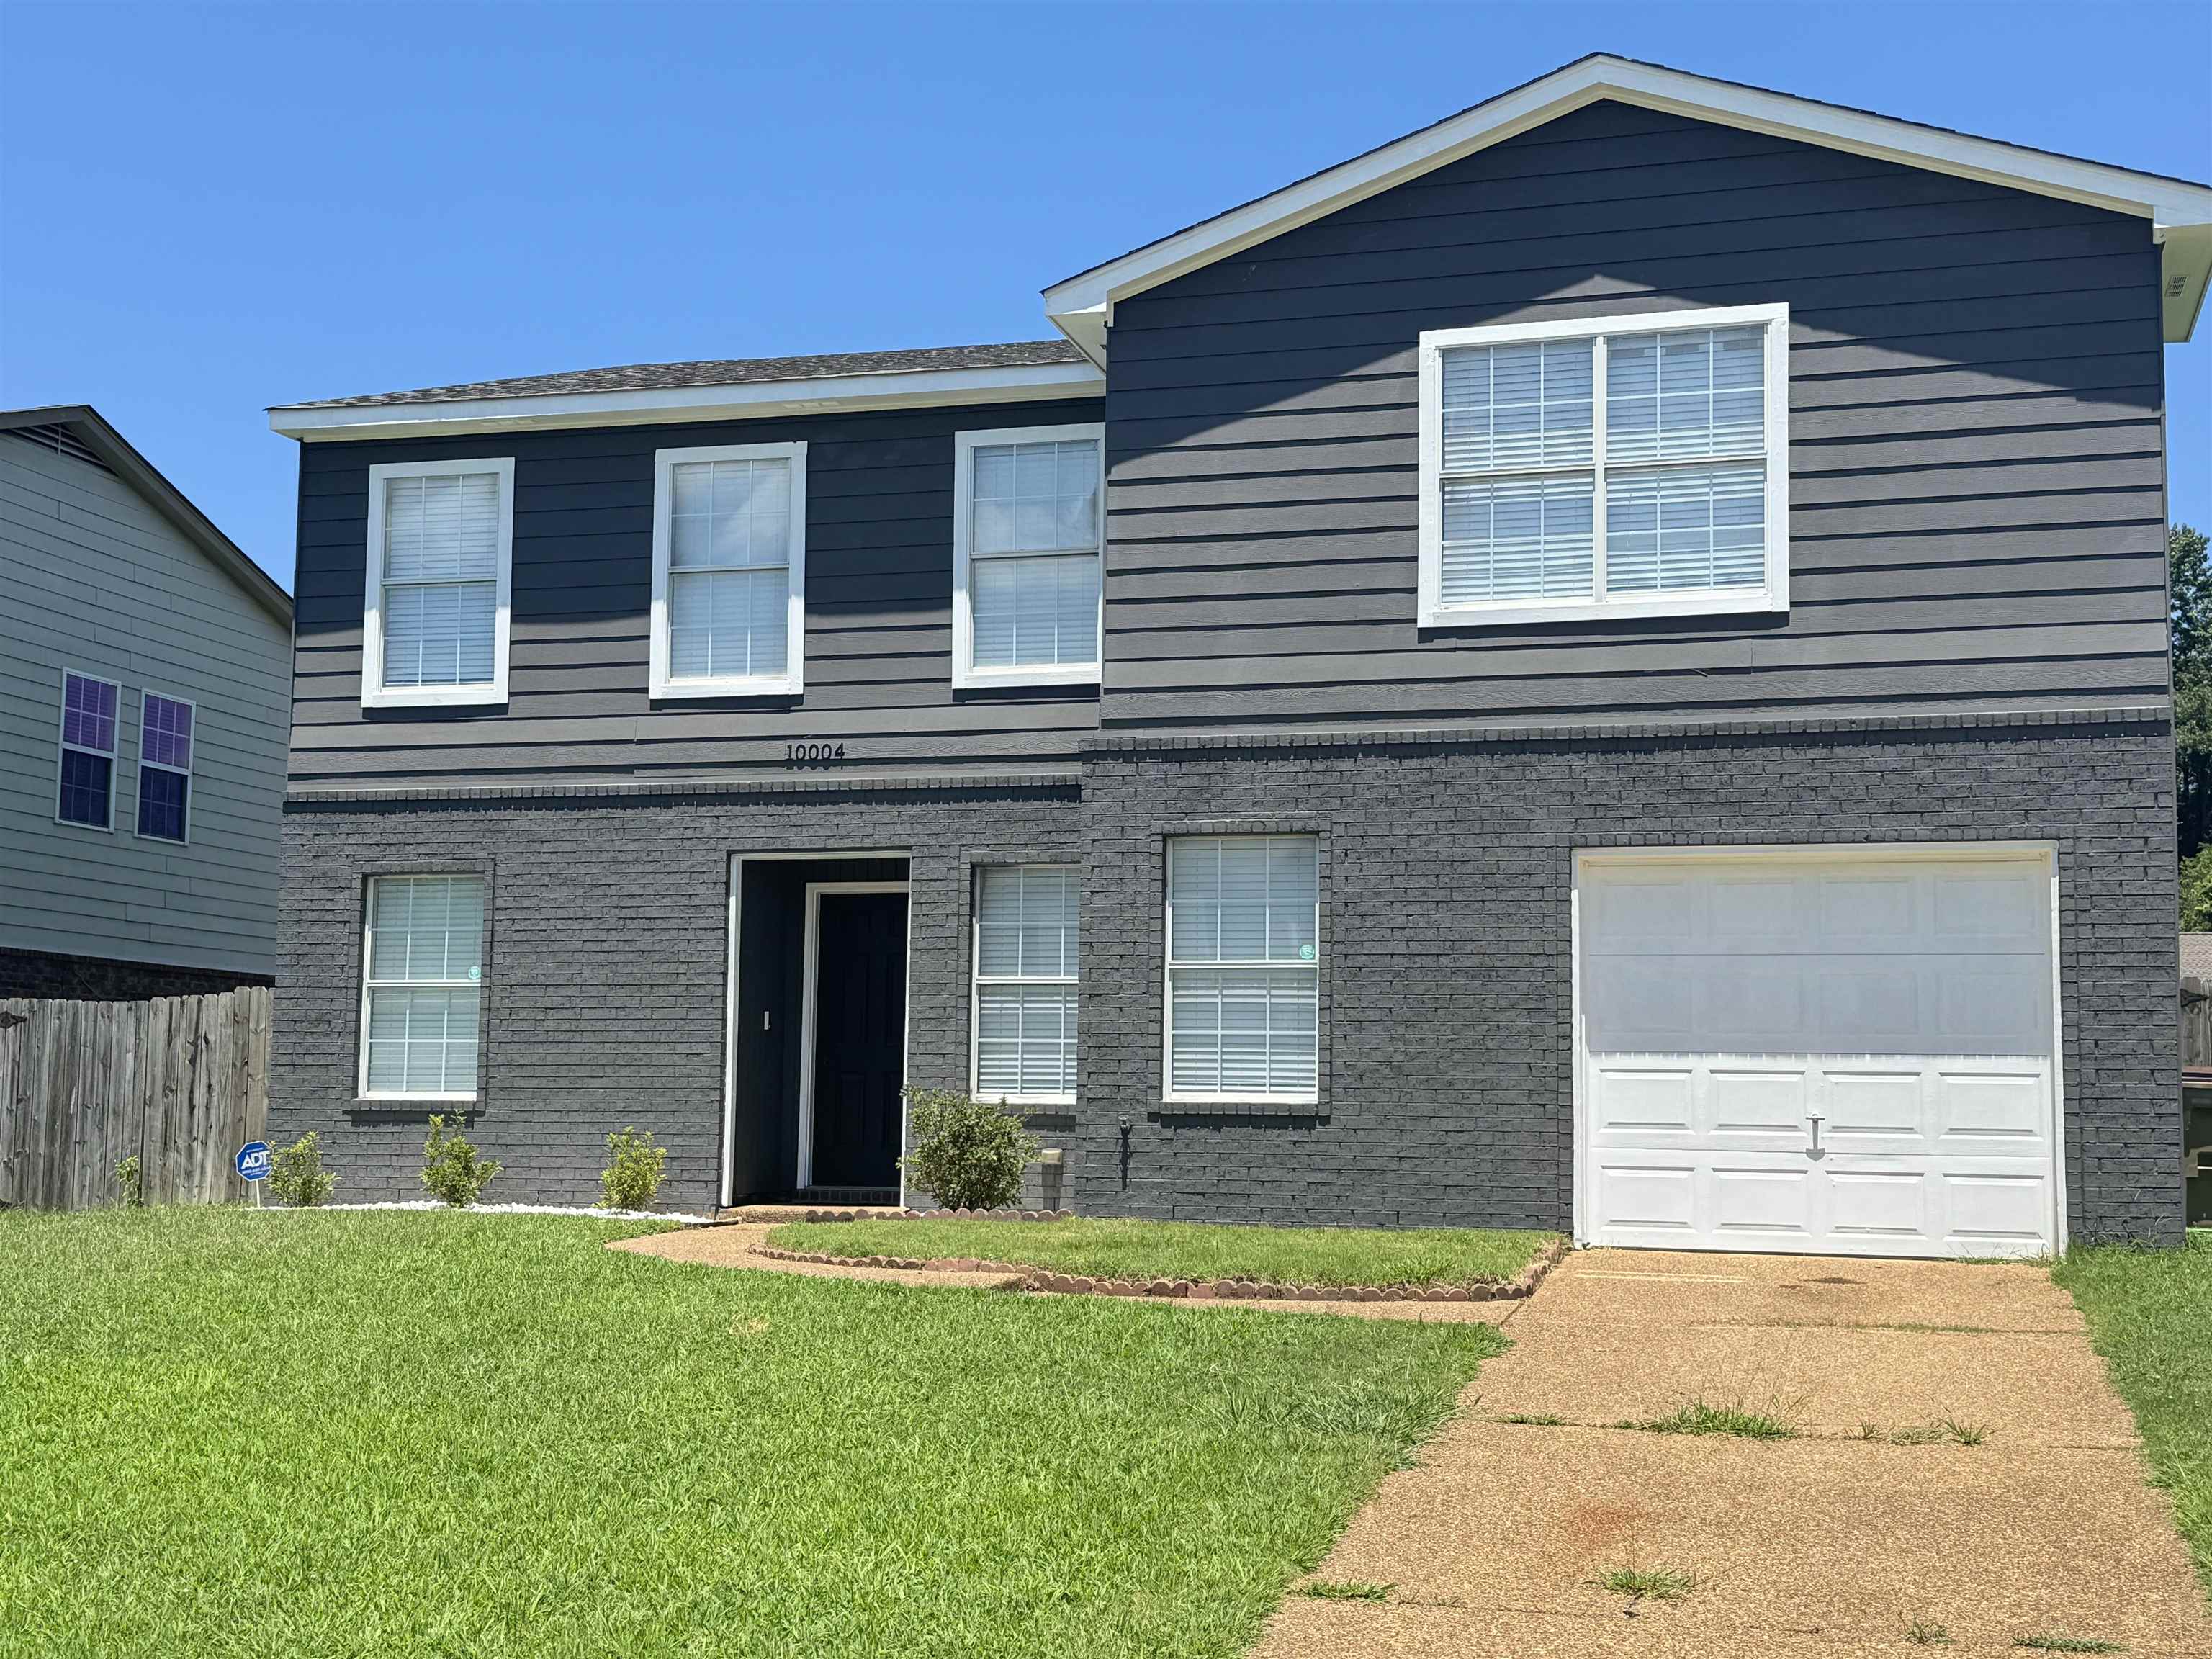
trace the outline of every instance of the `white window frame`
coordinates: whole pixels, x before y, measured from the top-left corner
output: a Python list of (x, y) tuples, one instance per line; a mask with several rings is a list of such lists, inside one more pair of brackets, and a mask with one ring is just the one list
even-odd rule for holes
[[(52, 822), (64, 828), (109, 834), (115, 833), (116, 795), (123, 718), (122, 687), (118, 681), (64, 666), (60, 682), (61, 701), (57, 714), (56, 781)], [(72, 750), (104, 758), (109, 761), (108, 807), (106, 824), (89, 824), (63, 817), (61, 811), (64, 753)], [(112, 748), (105, 751), (65, 740), (68, 710), (67, 689), (70, 678), (107, 685), (116, 693), (116, 710)]]
[[(806, 445), (805, 441), (661, 449), (655, 454), (648, 694), (653, 699), (683, 699), (753, 696), (798, 696), (804, 689), (806, 514)], [(670, 594), (672, 551), (673, 471), (677, 465), (709, 461), (781, 459), (789, 464), (791, 506), (787, 555), (787, 568), (786, 672), (781, 674), (672, 679), (671, 673)]]
[[(367, 561), (363, 635), (362, 707), (366, 708), (412, 708), (502, 704), (507, 701), (515, 462), (512, 457), (378, 464), (369, 466)], [(382, 683), (384, 647), (383, 599), (387, 482), (397, 479), (487, 473), (498, 475), (500, 496), (492, 680), (488, 684), (386, 687)]]
[[(374, 939), (375, 888), (378, 881), (424, 878), (473, 879), (480, 884), (483, 896), (483, 930), (489, 931), (491, 898), (489, 880), (482, 872), (428, 869), (380, 872), (368, 877), (362, 893), (361, 991), (358, 1008), (356, 1099), (374, 1100), (474, 1103), (479, 1097), (476, 1087), (465, 1091), (371, 1091), (368, 1082), (370, 1056), (369, 1026), (373, 985), (371, 975)], [(477, 1067), (481, 1077), (484, 1059), (484, 1015), (489, 1005), (482, 998), (489, 982), (480, 964), (477, 980), (384, 981), (382, 986), (407, 985), (428, 988), (472, 989), (479, 993)], [(483, 932), (479, 932), (479, 957), (483, 953)]]
[[(1780, 612), (1788, 611), (1788, 433), (1789, 309), (1777, 303), (1423, 331), (1419, 341), (1419, 413), (1418, 613), (1421, 629), (1437, 629), (1626, 617)], [(1635, 472), (1738, 463), (1763, 465), (1765, 481), (1765, 580), (1761, 587), (1607, 596), (1606, 586), (1607, 490), (1606, 423), (1607, 339), (1620, 335), (1752, 326), (1765, 327), (1764, 442), (1760, 450), (1632, 464)], [(1489, 476), (1592, 476), (1594, 483), (1592, 597), (1552, 600), (1509, 599), (1445, 606), (1442, 601), (1443, 517), (1442, 355), (1449, 349), (1584, 338), (1594, 341), (1592, 455), (1588, 464), (1515, 467)]]
[[(957, 432), (955, 437), (951, 685), (957, 690), (1011, 686), (1097, 685), (1102, 675), (1106, 506), (1104, 426), (1103, 422)], [(977, 448), (1025, 443), (1095, 441), (1100, 465), (1096, 555), (1099, 568), (1098, 627), (1092, 659), (1086, 663), (977, 668), (973, 662), (974, 635), (970, 554), (974, 453)], [(1057, 556), (1077, 551), (1069, 548), (1042, 554), (988, 555), (985, 557)]]
[[(980, 1099), (981, 1004), (982, 989), (988, 985), (1075, 987), (1079, 998), (1080, 921), (1081, 896), (1079, 885), (1079, 972), (1072, 975), (986, 975), (981, 962), (981, 891), (985, 869), (1065, 871), (1079, 882), (1079, 867), (1073, 864), (1031, 860), (1012, 864), (980, 863), (972, 867), (970, 900), (970, 979), (969, 1092)], [(1026, 1108), (1071, 1107), (1078, 1103), (1076, 1091), (1030, 1093), (1007, 1092), (999, 1097), (1010, 1105)]]
[[(1161, 1031), (1162, 1100), (1170, 1105), (1249, 1105), (1291, 1108), (1319, 1105), (1321, 1077), (1322, 945), (1321, 925), (1322, 892), (1320, 884), (1321, 836), (1310, 830), (1176, 834), (1165, 836), (1161, 869), (1164, 927)], [(1315, 1088), (1305, 1091), (1272, 1092), (1245, 1090), (1222, 1091), (1179, 1091), (1174, 1086), (1174, 970), (1179, 966), (1198, 971), (1231, 968), (1312, 970), (1316, 985)], [(1251, 838), (1304, 841), (1314, 843), (1316, 863), (1316, 886), (1314, 922), (1315, 955), (1313, 962), (1193, 962), (1178, 963), (1174, 956), (1173, 860), (1177, 844)]]
[[(134, 795), (134, 815), (132, 830), (134, 836), (172, 846), (186, 846), (190, 843), (199, 732), (197, 701), (149, 686), (142, 688), (141, 697), (140, 744), (137, 770), (140, 785)], [(148, 759), (145, 753), (145, 718), (147, 700), (154, 696), (191, 710), (190, 750), (192, 763), (183, 769)], [(143, 793), (143, 775), (149, 769), (182, 776), (185, 781), (183, 836), (177, 839), (148, 835), (140, 829), (139, 799)]]

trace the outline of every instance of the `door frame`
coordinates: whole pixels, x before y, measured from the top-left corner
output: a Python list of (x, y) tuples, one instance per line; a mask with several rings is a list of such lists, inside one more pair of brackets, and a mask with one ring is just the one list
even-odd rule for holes
[[(805, 925), (802, 963), (802, 1006), (796, 1187), (802, 1191), (811, 1186), (814, 1149), (814, 1063), (817, 1000), (819, 910), (823, 895), (900, 894), (908, 896), (902, 974), (910, 975), (913, 923), (910, 879), (896, 881), (809, 881), (805, 886)], [(905, 1091), (910, 1038), (911, 977), (902, 977), (900, 1134), (900, 1150), (902, 1156), (905, 1139)], [(903, 1167), (897, 1169), (898, 1200), (902, 1208), (905, 1198)]]
[[(725, 978), (725, 1059), (723, 1080), (720, 1202), (725, 1208), (735, 1202), (733, 1157), (734, 1153), (736, 1061), (738, 1048), (739, 978), (744, 866), (748, 863), (890, 860), (910, 860), (910, 848), (819, 848), (805, 850), (732, 853), (729, 855)], [(912, 915), (909, 899), (908, 954), (909, 974), (911, 963)], [(905, 1138), (905, 1104), (902, 1100), (902, 1147)], [(905, 1199), (902, 1170), (901, 1202)]]
[(2059, 1255), (2068, 1249), (2067, 1133), (2059, 877), (2057, 844), (2051, 842), (1870, 842), (1575, 848), (1571, 853), (1570, 907), (1572, 1239), (1579, 1247), (1590, 1244), (1595, 1212), (1589, 1188), (1595, 1173), (1589, 1147), (1582, 913), (1583, 890), (1587, 870), (1707, 861), (1735, 861), (1775, 865), (1888, 860), (1899, 863), (2039, 862), (2047, 872), (2045, 900), (2049, 932), (2053, 1249)]

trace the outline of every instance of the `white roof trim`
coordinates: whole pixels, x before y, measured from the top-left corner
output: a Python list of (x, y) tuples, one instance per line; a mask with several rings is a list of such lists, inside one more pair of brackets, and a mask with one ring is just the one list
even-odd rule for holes
[(1601, 100), (1608, 99), (2146, 217), (2166, 249), (2161, 289), (2166, 339), (2186, 339), (2204, 298), (2212, 234), (2168, 234), (2212, 227), (2212, 186), (2095, 163), (1598, 53), (1413, 134), (1055, 284), (1043, 291), (1047, 313), (1085, 352), (1093, 326), (1082, 316), (1172, 279)]
[(271, 430), (305, 441), (512, 432), (533, 429), (750, 419), (848, 410), (1040, 400), (1103, 395), (1105, 377), (1089, 362), (1030, 366), (885, 373), (731, 385), (305, 408), (280, 406), (269, 410)]

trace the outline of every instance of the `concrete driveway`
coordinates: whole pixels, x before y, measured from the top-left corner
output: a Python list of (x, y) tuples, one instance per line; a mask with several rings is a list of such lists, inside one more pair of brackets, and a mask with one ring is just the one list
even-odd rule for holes
[[(2047, 1636), (2105, 1641), (2156, 1659), (2212, 1655), (2212, 1627), (2162, 1495), (2148, 1487), (2131, 1419), (2106, 1382), (2073, 1304), (2037, 1267), (1598, 1251), (1575, 1254), (1504, 1325), (1514, 1350), (1489, 1363), (1419, 1468), (1390, 1475), (1312, 1579), (1392, 1585), (1383, 1601), (1288, 1595), (1255, 1651), (1256, 1659), (1535, 1658), (1579, 1656), (2021, 1655), (2018, 1638)], [(1795, 1437), (1767, 1441), (1619, 1428), (1698, 1402), (1756, 1412), (1793, 1425)], [(1632, 1599), (1593, 1582), (1619, 1569), (1686, 1574), (1695, 1587), (1679, 1601)]]

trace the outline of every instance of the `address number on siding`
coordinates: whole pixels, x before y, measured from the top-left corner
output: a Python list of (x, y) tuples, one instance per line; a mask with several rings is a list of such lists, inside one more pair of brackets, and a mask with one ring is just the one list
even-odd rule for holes
[(787, 763), (797, 764), (820, 763), (840, 762), (846, 758), (845, 744), (842, 743), (787, 743)]

